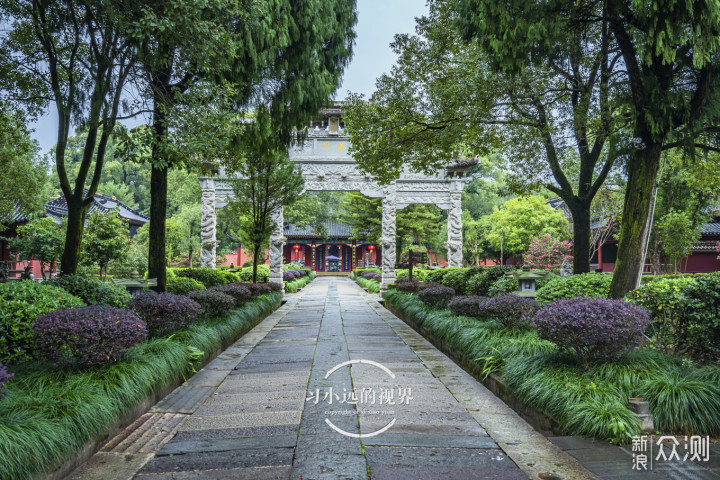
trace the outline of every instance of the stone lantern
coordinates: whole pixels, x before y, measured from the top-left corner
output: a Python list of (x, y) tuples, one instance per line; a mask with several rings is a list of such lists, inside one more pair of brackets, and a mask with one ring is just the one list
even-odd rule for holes
[(512, 294), (519, 296), (536, 297), (536, 286), (537, 280), (545, 279), (549, 273), (544, 271), (538, 272), (532, 272), (529, 265), (524, 265), (521, 271), (511, 272), (510, 275), (517, 279), (519, 288)]

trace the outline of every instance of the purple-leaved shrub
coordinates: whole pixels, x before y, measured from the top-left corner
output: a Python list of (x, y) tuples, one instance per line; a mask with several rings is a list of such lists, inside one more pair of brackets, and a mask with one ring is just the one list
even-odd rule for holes
[(247, 286), (239, 282), (234, 282), (226, 285), (214, 287), (211, 289), (228, 295), (234, 298), (236, 307), (239, 307), (252, 300), (253, 296), (251, 291), (247, 287)]
[(506, 328), (517, 328), (524, 324), (527, 325), (540, 308), (538, 302), (531, 298), (508, 295), (499, 295), (499, 296), (488, 298), (480, 305), (480, 310), (482, 315), (487, 317), (494, 318), (501, 322)]
[(574, 351), (586, 363), (592, 360), (616, 358), (625, 351), (632, 350), (642, 344), (644, 331), (650, 322), (647, 311), (626, 301), (600, 298), (575, 297), (556, 301), (539, 310), (531, 321), (541, 338), (555, 343), (560, 349)]
[(59, 365), (76, 366), (90, 366), (107, 364), (117, 361), (127, 349), (143, 341), (147, 335), (147, 328), (145, 322), (129, 309), (94, 305), (60, 310), (39, 315), (32, 324), (36, 335), (36, 343), (39, 354)]
[(449, 304), (449, 308), (453, 314), (471, 317), (479, 317), (482, 315), (480, 305), (487, 298), (475, 295), (468, 296), (459, 296), (452, 298)]
[(432, 308), (447, 308), (450, 300), (455, 296), (455, 292), (453, 288), (442, 286), (436, 287), (426, 288), (418, 293), (418, 298), (427, 305)]
[(407, 293), (417, 293), (420, 287), (420, 283), (415, 277), (411, 280), (408, 278), (400, 278), (396, 280), (396, 290)]
[(202, 309), (202, 313), (205, 317), (210, 318), (221, 317), (235, 307), (236, 301), (234, 297), (222, 292), (211, 288), (211, 289), (190, 292), (189, 297), (201, 305)]
[(169, 293), (161, 293), (149, 292), (132, 297), (129, 306), (146, 324), (150, 334), (155, 335), (164, 334), (189, 327), (196, 319), (200, 308), (200, 304), (186, 296)]

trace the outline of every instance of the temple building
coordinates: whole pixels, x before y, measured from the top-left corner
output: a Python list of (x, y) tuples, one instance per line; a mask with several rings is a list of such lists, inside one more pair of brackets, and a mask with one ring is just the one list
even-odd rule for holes
[(283, 257), (284, 263), (297, 263), (318, 272), (332, 273), (337, 272), (349, 272), (358, 267), (377, 266), (381, 264), (381, 250), (378, 244), (361, 242), (352, 239), (351, 226), (341, 222), (330, 222), (326, 223), (328, 230), (328, 237), (324, 240), (318, 239), (311, 226), (299, 228), (292, 224), (284, 224), (284, 236), (288, 239), (283, 248)]

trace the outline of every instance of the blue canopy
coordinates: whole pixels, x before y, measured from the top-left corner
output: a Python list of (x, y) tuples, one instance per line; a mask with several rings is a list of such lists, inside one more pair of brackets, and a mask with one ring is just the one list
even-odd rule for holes
[(340, 261), (341, 259), (339, 257), (331, 255), (328, 255), (326, 258), (327, 261)]

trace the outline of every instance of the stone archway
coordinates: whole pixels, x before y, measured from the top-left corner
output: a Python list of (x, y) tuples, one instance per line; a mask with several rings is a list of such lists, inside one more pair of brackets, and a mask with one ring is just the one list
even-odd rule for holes
[[(369, 175), (359, 170), (353, 158), (348, 154), (350, 143), (342, 127), (340, 107), (322, 110), (323, 119), (312, 122), (304, 142), (289, 149), (289, 156), (292, 161), (300, 165), (305, 183), (305, 191), (357, 191), (371, 198), (382, 198), (382, 235), (378, 242), (382, 248), (382, 290), (395, 281), (396, 254), (395, 250), (396, 222), (396, 212), (412, 204), (433, 204), (448, 212), (447, 262), (449, 266), (461, 266), (463, 241), (462, 234), (461, 196), (466, 180), (465, 173), (475, 165), (474, 161), (449, 161), (446, 167), (438, 170), (434, 175), (428, 175), (403, 171), (399, 178), (387, 185), (380, 185)], [(201, 253), (201, 266), (215, 268), (216, 248), (216, 209), (225, 205), (233, 193), (222, 170), (218, 176), (200, 178), (202, 190)], [(283, 249), (286, 239), (283, 235), (284, 216), (282, 208), (272, 213), (276, 228), (270, 238), (270, 281), (282, 283)]]

